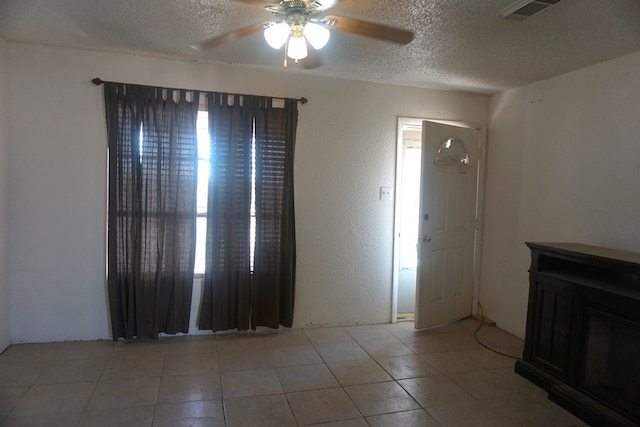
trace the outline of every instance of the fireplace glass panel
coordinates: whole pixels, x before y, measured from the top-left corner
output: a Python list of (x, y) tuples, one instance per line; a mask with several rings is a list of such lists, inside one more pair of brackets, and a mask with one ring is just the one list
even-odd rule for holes
[(633, 320), (592, 308), (588, 310), (588, 324), (586, 334), (586, 350), (582, 386), (585, 391), (605, 403), (626, 413), (636, 421), (640, 421), (640, 361), (640, 323), (637, 319)]

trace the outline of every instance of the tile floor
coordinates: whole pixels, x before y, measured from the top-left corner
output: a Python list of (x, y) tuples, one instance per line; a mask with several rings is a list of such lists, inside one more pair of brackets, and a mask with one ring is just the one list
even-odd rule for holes
[[(470, 318), (452, 324), (424, 331), (414, 331), (412, 323), (334, 328), (325, 328), (169, 338), (146, 342), (102, 341), (12, 345), (0, 357), (0, 426), (127, 426), (275, 426), (320, 425), (326, 427), (392, 426), (540, 426), (549, 427), (584, 426), (581, 421), (546, 399), (545, 393), (513, 372), (514, 360), (489, 352), (474, 341), (473, 334), (479, 324)], [(479, 334), (483, 342), (510, 354), (521, 355), (522, 340), (494, 327), (483, 327)]]

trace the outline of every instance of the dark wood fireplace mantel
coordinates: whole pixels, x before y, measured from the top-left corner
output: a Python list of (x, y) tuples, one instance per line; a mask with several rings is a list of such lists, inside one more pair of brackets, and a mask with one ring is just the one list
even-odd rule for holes
[(516, 372), (548, 391), (549, 398), (593, 426), (640, 426), (640, 254), (575, 243), (528, 243), (531, 253), (530, 282), (526, 332), (523, 359), (516, 362)]

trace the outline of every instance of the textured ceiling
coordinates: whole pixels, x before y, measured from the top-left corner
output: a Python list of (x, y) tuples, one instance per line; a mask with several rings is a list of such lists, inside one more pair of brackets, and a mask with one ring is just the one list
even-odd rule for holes
[(282, 66), (283, 52), (269, 48), (259, 32), (203, 52), (193, 51), (189, 45), (244, 26), (271, 19), (271, 13), (230, 0), (0, 0), (0, 36), (6, 40), (105, 51), (131, 52), (154, 56), (187, 58), (194, 60), (254, 65), (290, 73), (294, 72), (376, 82), (487, 93), (493, 93), (560, 74), (640, 50), (640, 0), (565, 0), (521, 22), (503, 19), (496, 14), (515, 0), (341, 0), (329, 13), (395, 26), (414, 31), (415, 39), (406, 46), (333, 31), (328, 45), (311, 58), (284, 70)]

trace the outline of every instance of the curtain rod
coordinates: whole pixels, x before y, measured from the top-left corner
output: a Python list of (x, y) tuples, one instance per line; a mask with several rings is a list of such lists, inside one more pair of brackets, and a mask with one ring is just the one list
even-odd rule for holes
[[(108, 83), (105, 81), (99, 78), (95, 78), (90, 81), (95, 85), (98, 86), (104, 83)], [(304, 97), (300, 97), (302, 98), (292, 98), (295, 100), (301, 103), (302, 104), (306, 104), (308, 101), (308, 99)], [(240, 96), (244, 96), (246, 95), (238, 94), (231, 94), (229, 95)], [(183, 89), (167, 88), (165, 89), (180, 90), (185, 90)], [(273, 97), (273, 98), (280, 99), (285, 99), (283, 98), (277, 97)], [(204, 92), (208, 92), (206, 91), (201, 91)]]

